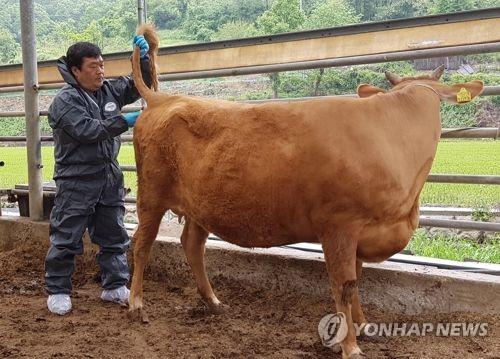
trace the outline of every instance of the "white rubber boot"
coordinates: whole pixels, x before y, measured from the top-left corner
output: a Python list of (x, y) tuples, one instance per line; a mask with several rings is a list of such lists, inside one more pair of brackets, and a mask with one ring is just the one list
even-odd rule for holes
[(54, 294), (49, 296), (47, 300), (47, 304), (48, 310), (52, 313), (59, 315), (64, 315), (71, 311), (72, 307), (71, 299), (69, 295), (65, 294)]
[(130, 292), (128, 288), (125, 286), (123, 286), (112, 290), (108, 290), (104, 289), (102, 292), (101, 297), (102, 300), (117, 303), (121, 305), (127, 305), (129, 302), (129, 296)]

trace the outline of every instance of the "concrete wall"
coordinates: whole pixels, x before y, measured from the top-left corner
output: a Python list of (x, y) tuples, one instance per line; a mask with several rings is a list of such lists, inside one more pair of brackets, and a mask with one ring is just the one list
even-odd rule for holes
[[(360, 289), (362, 301), (387, 312), (407, 314), (430, 313), (471, 312), (500, 314), (500, 278), (496, 276), (437, 269), (431, 267), (388, 263), (380, 264), (365, 264)], [(243, 249), (224, 242), (210, 242), (207, 246), (206, 260), (209, 277), (213, 280), (219, 278), (237, 281), (244, 285), (282, 292), (292, 291), (313, 296), (330, 296), (330, 290), (324, 261), (322, 255), (285, 248), (257, 249)], [(186, 263), (182, 248), (178, 239), (169, 237), (159, 237), (154, 245), (148, 270), (149, 276), (179, 283), (193, 282), (190, 270)], [(48, 245), (48, 235), (49, 231), (47, 222), (31, 222), (26, 219), (0, 217), (0, 251), (10, 250), (17, 246), (30, 243), (36, 247)], [(82, 262), (87, 266), (93, 261), (96, 248), (87, 242)]]

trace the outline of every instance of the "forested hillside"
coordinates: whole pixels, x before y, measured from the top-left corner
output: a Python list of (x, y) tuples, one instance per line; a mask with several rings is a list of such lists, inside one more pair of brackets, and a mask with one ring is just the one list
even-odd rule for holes
[[(161, 30), (163, 46), (170, 44), (218, 40), (334, 26), (353, 23), (391, 19), (500, 6), (500, 0), (293, 0), (147, 0), (148, 20), (154, 23)], [(99, 44), (105, 53), (130, 49), (130, 40), (136, 26), (137, 16), (137, 0), (35, 0), (36, 24), (38, 57), (40, 60), (57, 58), (64, 53), (68, 45), (79, 40), (86, 40)], [(0, 64), (20, 63), (20, 39), (19, 0), (0, 0)]]
[[(220, 40), (344, 25), (349, 24), (452, 12), (500, 6), (500, 0), (257, 0), (146, 0), (148, 20), (156, 25), (161, 35), (161, 46)], [(90, 41), (99, 45), (104, 53), (131, 50), (131, 42), (137, 23), (137, 0), (35, 0), (37, 44), (38, 60), (55, 59), (64, 54), (68, 46), (77, 41)], [(341, 94), (354, 92), (359, 83), (370, 83), (383, 87), (387, 86), (383, 71), (389, 69), (402, 75), (416, 74), (416, 64), (411, 61), (376, 65), (289, 72), (256, 77), (242, 85), (233, 85), (218, 79), (201, 80), (183, 87), (180, 93), (235, 99), (258, 99), (274, 97), (297, 97)], [(500, 114), (500, 97), (484, 97), (464, 106), (451, 106), (443, 103), (442, 112), (444, 127), (467, 126), (498, 126)], [(0, 0), (0, 64), (20, 63), (21, 59), (19, 8), (19, 0)], [(455, 58), (455, 63), (465, 64), (473, 69), (473, 75), (463, 75), (453, 70), (447, 72), (442, 80), (454, 82), (473, 79), (482, 79), (486, 85), (500, 85), (500, 53)], [(24, 123), (15, 119), (2, 121), (0, 131), (3, 135), (24, 132)], [(0, 96), (0, 105), (3, 109), (22, 110), (22, 99)], [(175, 84), (165, 82), (163, 86), (175, 92)], [(43, 108), (50, 102), (50, 97), (42, 104)]]

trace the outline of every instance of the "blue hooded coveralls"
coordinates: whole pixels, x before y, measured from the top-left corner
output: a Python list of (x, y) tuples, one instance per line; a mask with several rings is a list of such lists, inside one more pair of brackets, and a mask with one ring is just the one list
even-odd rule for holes
[[(64, 56), (58, 62), (58, 69), (66, 83), (54, 99), (49, 109), (48, 121), (53, 130), (55, 153), (54, 179), (56, 183), (55, 203), (50, 216), (50, 245), (45, 262), (45, 283), (48, 294), (71, 294), (72, 289), (71, 278), (75, 265), (75, 256), (83, 253), (82, 238), (87, 227), (92, 241), (100, 247), (97, 259), (101, 272), (102, 288), (111, 290), (125, 285), (129, 279), (129, 272), (126, 255), (130, 242), (123, 221), (125, 211), (123, 175), (118, 163), (117, 158), (121, 143), (119, 135), (128, 130), (127, 123), (121, 114), (121, 108), (125, 105), (135, 102), (140, 96), (130, 76), (123, 77), (113, 80), (104, 80), (103, 86), (97, 92), (91, 93), (81, 88), (67, 67)], [(150, 65), (149, 58), (141, 59), (141, 71), (146, 84), (151, 85)]]

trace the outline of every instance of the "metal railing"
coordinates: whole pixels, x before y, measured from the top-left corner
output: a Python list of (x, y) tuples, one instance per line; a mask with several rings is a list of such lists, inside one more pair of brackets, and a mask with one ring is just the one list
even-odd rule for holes
[(41, 167), (42, 169), (39, 113), (38, 92), (36, 88), (38, 83), (38, 79), (36, 49), (36, 37), (34, 27), (35, 20), (33, 0), (28, 1), (23, 1), (20, 7), (22, 44), (22, 54), (24, 73), (24, 83), (26, 128), (27, 138), (26, 142), (28, 150), (27, 156), (28, 164), (28, 178), (30, 185), (29, 191), (30, 197), (29, 205), (30, 213), (30, 219), (37, 221), (43, 220), (42, 191), (42, 178)]
[[(34, 66), (25, 66), (25, 86), (12, 86), (0, 88), (0, 93), (7, 93), (25, 91), (26, 111), (0, 111), (0, 117), (29, 117), (27, 136), (0, 136), (0, 142), (27, 142), (29, 150), (30, 188), (29, 193), (34, 202), (41, 204), (42, 193), (40, 171), (41, 166), (40, 153), (40, 143), (53, 141), (52, 136), (40, 136), (38, 128), (38, 116), (46, 116), (48, 111), (38, 111), (38, 90), (60, 89), (63, 83), (36, 84), (36, 54), (28, 51), (30, 46), (34, 48), (33, 28), (34, 24), (31, 18), (33, 13), (33, 0), (23, 1), (24, 6), (20, 7), (23, 26), (23, 56), (26, 52), (26, 58), (23, 62), (32, 64), (34, 59)], [(500, 51), (500, 42), (420, 49), (405, 51), (397, 51), (388, 53), (306, 61), (299, 61), (286, 63), (218, 69), (213, 70), (163, 74), (159, 76), (159, 81), (168, 81), (227, 76), (233, 76), (330, 67), (368, 64), (395, 61), (413, 60), (423, 58), (496, 52)], [(269, 41), (283, 41), (323, 37), (328, 28), (309, 32), (278, 35), (259, 38), (235, 40), (210, 44), (183, 45), (181, 51), (201, 51), (205, 49), (233, 47)], [(436, 227), (500, 231), (500, 224), (465, 221), (454, 221), (421, 217), (421, 225), (431, 225)], [(500, 185), (500, 176), (483, 176), (435, 174), (428, 176), (428, 182), (451, 183), (487, 184)], [(457, 128), (442, 130), (441, 138), (499, 138), (499, 128)], [(406, 24), (400, 20), (362, 26), (376, 30), (383, 26), (396, 26), (403, 27), (418, 26), (420, 19), (407, 19)], [(484, 89), (482, 96), (500, 95), (500, 86), (489, 86)], [(144, 0), (138, 0), (138, 14), (139, 22), (144, 18), (145, 4)], [(305, 100), (301, 99), (278, 99), (246, 101), (252, 103), (275, 101), (289, 102)], [(488, 18), (499, 18), (500, 9), (496, 8), (482, 14)], [(30, 209), (34, 219), (41, 217), (41, 208)], [(431, 21), (444, 21), (445, 15), (421, 20), (427, 23)], [(469, 14), (465, 13), (448, 15), (459, 21), (462, 17), (466, 19)], [(136, 111), (139, 107), (127, 106), (123, 112)], [(123, 171), (135, 171), (135, 166), (122, 166)], [(122, 135), (122, 140), (126, 142), (133, 140), (131, 135)], [(160, 52), (177, 52), (176, 48), (164, 48)], [(351, 27), (339, 28), (339, 31), (352, 31)], [(109, 57), (126, 56), (124, 54), (107, 55)], [(135, 202), (135, 198), (126, 198), (129, 203)], [(477, 17), (478, 11), (469, 13), (473, 17)], [(357, 96), (352, 93), (344, 96)]]
[[(191, 72), (197, 77), (220, 75), (216, 70), (229, 71), (228, 75), (238, 74), (234, 69), (259, 73), (270, 71), (282, 71), (279, 67), (262, 68), (257, 66), (292, 64), (302, 64), (306, 67), (340, 65), (341, 63), (316, 63), (312, 61), (336, 59), (342, 61), (356, 57), (358, 62), (381, 62), (402, 59), (393, 55), (399, 53), (410, 58), (440, 56), (457, 54), (498, 51), (487, 46), (496, 44), (500, 41), (497, 32), (489, 30), (500, 27), (500, 7), (454, 13), (349, 25), (338, 27), (240, 39), (172, 46), (160, 48), (158, 61), (162, 64), (164, 74), (176, 76)], [(108, 65), (107, 76), (119, 76), (128, 74), (130, 70), (130, 51), (121, 53), (105, 54), (104, 58)], [(20, 65), (0, 66), (0, 84), (4, 86), (21, 85), (18, 76), (22, 69)], [(61, 82), (54, 60), (40, 62), (40, 83)], [(380, 56), (370, 59), (359, 56)]]
[[(472, 184), (481, 184), (500, 185), (500, 176), (482, 175), (465, 175), (443, 174), (430, 174), (427, 179), (427, 182), (440, 183)], [(130, 165), (123, 165), (119, 167), (125, 172), (136, 172), (136, 166)]]

